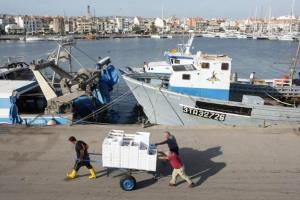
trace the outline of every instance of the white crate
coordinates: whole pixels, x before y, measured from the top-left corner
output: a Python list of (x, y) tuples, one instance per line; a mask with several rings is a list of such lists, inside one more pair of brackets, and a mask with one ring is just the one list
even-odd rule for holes
[(144, 150), (139, 150), (138, 166), (138, 169), (143, 170), (147, 170), (148, 166), (148, 149)]
[(153, 149), (149, 151), (151, 151), (151, 155), (149, 152), (148, 157), (148, 163), (147, 170), (152, 171), (156, 171), (157, 159), (157, 150), (153, 150)]
[[(134, 134), (128, 134), (123, 131), (119, 130), (112, 130), (104, 140), (102, 146), (102, 156), (103, 166), (106, 167), (134, 169), (151, 171), (155, 171), (156, 167), (157, 151), (155, 146), (149, 145), (150, 133), (146, 132), (138, 132)], [(153, 154), (149, 154), (149, 148), (151, 153)]]
[(132, 169), (138, 169), (139, 152), (138, 149), (139, 151), (139, 146), (137, 145), (133, 145), (133, 144), (128, 148), (130, 149), (129, 152), (129, 159), (130, 157), (129, 163), (129, 167), (127, 168)]
[(120, 167), (123, 168), (129, 168), (129, 162), (130, 158), (129, 155), (130, 147), (129, 145), (127, 146), (121, 146), (121, 157), (120, 162), (121, 160)]

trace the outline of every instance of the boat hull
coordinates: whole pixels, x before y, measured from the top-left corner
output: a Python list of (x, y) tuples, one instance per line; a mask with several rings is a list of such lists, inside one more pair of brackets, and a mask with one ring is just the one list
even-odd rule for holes
[[(237, 102), (208, 99), (199, 97), (189, 96), (169, 91), (166, 89), (160, 87), (158, 83), (156, 86), (137, 80), (126, 75), (122, 76), (140, 105), (142, 105), (144, 111), (149, 121), (154, 124), (173, 125), (222, 125), (245, 126), (261, 126), (263, 127), (278, 124), (300, 124), (300, 109), (296, 108), (280, 107), (261, 105), (247, 105)], [(212, 104), (218, 107), (222, 106), (226, 107), (239, 108), (248, 112), (238, 114), (231, 111), (222, 112), (219, 110), (199, 108), (196, 104)]]

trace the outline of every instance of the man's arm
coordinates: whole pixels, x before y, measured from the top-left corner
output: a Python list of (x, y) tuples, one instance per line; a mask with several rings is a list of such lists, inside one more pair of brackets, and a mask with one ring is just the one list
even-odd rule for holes
[(168, 140), (167, 138), (166, 140), (159, 143), (155, 143), (156, 146), (164, 144), (166, 144)]
[(169, 158), (165, 152), (160, 151), (157, 153), (161, 154), (157, 157), (160, 159), (165, 160), (169, 160)]
[(84, 156), (85, 150), (86, 149), (84, 145), (82, 143), (80, 151), (80, 160), (83, 160)]

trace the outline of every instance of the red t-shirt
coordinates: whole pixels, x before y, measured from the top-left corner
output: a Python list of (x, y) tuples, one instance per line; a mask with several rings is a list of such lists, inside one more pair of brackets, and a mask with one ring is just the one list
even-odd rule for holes
[(170, 161), (171, 166), (175, 169), (179, 169), (183, 166), (182, 162), (180, 158), (177, 154), (173, 153), (172, 154), (168, 156), (168, 160)]

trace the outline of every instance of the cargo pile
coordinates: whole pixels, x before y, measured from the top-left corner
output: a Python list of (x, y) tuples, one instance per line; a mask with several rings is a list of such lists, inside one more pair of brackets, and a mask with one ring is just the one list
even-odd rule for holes
[(156, 171), (157, 153), (157, 149), (155, 145), (149, 143), (150, 137), (150, 132), (137, 132), (133, 134), (128, 134), (121, 130), (112, 130), (104, 140), (102, 146), (102, 159), (103, 167), (114, 168), (118, 168), (131, 169), (151, 171)]

